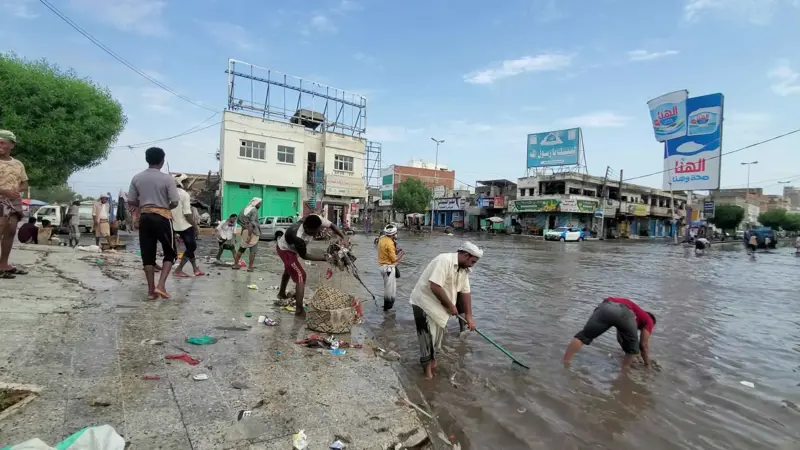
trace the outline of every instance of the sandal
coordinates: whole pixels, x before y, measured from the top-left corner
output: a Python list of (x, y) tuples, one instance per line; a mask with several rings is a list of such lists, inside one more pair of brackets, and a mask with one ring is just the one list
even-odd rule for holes
[(156, 288), (154, 292), (158, 297), (165, 299), (169, 299), (171, 297), (166, 292)]
[(11, 267), (13, 268), (7, 271), (8, 272), (11, 274), (18, 275), (25, 275), (29, 273), (27, 270), (16, 267)]
[(190, 276), (182, 271), (180, 272), (177, 271), (173, 273), (173, 276), (177, 278), (189, 278)]
[(12, 273), (9, 271), (3, 270), (5, 271), (0, 271), (0, 279), (13, 279), (17, 277)]
[(194, 272), (194, 275), (197, 277), (205, 276), (205, 273), (200, 270), (198, 270)]

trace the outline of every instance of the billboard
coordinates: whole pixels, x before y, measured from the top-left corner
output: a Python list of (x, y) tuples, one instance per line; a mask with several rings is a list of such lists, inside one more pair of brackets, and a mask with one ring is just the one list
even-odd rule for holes
[(366, 198), (366, 186), (363, 178), (359, 178), (330, 174), (325, 174), (325, 193), (328, 195), (334, 195), (347, 197)]
[(456, 211), (465, 210), (466, 206), (466, 198), (441, 198), (434, 200), (434, 209), (437, 211)]
[(572, 165), (578, 165), (582, 143), (581, 128), (568, 129), (534, 134), (528, 134), (527, 147), (527, 168)]
[(682, 90), (665, 94), (649, 101), (648, 106), (656, 140), (662, 142), (687, 135), (687, 106), (688, 90)]
[(722, 124), (723, 120), (724, 98), (722, 94), (718, 93), (688, 99), (686, 104), (687, 114), (687, 135), (666, 141), (664, 147), (664, 170), (663, 189), (688, 190), (709, 190), (718, 189), (720, 184)]

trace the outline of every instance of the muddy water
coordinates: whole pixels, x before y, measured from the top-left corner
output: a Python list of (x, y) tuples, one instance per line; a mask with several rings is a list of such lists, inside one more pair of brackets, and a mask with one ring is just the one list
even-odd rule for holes
[[(623, 242), (550, 243), (519, 237), (474, 238), (486, 253), (471, 275), (474, 311), (478, 327), (532, 367), (528, 372), (513, 371), (508, 359), (474, 333), (459, 337), (457, 323), (451, 322), (436, 381), (420, 379), (415, 329), (407, 299), (422, 268), (438, 253), (454, 250), (463, 239), (438, 235), (433, 237), (400, 236), (399, 245), (409, 253), (401, 266), (396, 311), (387, 315), (373, 306), (365, 308), (369, 325), (382, 342), (400, 353), (446, 430), (459, 438), (464, 449), (716, 449), (800, 449), (800, 261), (788, 247), (750, 261), (738, 245), (716, 246), (703, 257), (695, 257), (690, 250), (661, 243)], [(629, 297), (657, 315), (658, 322), (651, 343), (651, 353), (661, 370), (636, 369), (628, 376), (620, 376), (622, 354), (612, 333), (603, 336), (577, 354), (569, 370), (559, 363), (566, 345), (602, 299), (609, 295)], [(380, 296), (381, 284), (372, 237), (357, 236), (353, 239), (363, 280)], [(273, 243), (262, 243), (258, 264), (271, 269), (279, 267)], [(318, 281), (321, 269), (309, 270), (310, 282)], [(755, 389), (742, 385), (741, 381), (753, 382)], [(213, 239), (204, 238), (203, 247)]]

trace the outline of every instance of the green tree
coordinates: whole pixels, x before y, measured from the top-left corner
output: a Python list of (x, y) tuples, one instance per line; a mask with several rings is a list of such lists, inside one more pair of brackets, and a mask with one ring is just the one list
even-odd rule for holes
[(34, 187), (31, 188), (31, 198), (49, 203), (67, 204), (75, 200), (83, 200), (83, 197), (75, 192), (68, 185), (58, 185), (44, 188)]
[(734, 230), (741, 223), (746, 213), (742, 207), (734, 205), (723, 205), (725, 204), (716, 206), (713, 218), (708, 219), (708, 221), (717, 227), (723, 230)]
[(432, 198), (432, 191), (426, 187), (423, 182), (415, 178), (408, 178), (399, 183), (397, 188), (393, 196), (392, 204), (394, 209), (405, 214), (425, 211), (430, 205)]
[(758, 217), (758, 221), (764, 226), (772, 228), (776, 230), (780, 228), (784, 222), (786, 217), (786, 210), (780, 208), (760, 213)]
[(781, 223), (781, 228), (786, 231), (792, 232), (796, 232), (800, 231), (800, 214), (786, 213), (782, 225)]
[(31, 186), (42, 187), (63, 185), (74, 172), (95, 166), (104, 160), (127, 122), (121, 106), (112, 96), (108, 89), (97, 85), (87, 78), (79, 78), (73, 70), (63, 71), (58, 66), (44, 61), (32, 61), (20, 58), (12, 54), (0, 54), (0, 129), (9, 129), (16, 134), (18, 141), (13, 155), (25, 164)]

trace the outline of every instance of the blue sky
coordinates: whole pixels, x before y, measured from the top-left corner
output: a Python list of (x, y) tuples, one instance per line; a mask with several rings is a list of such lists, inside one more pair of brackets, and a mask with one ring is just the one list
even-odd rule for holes
[[(368, 99), (367, 138), (382, 142), (384, 165), (420, 158), (433, 161), (435, 147), (429, 138), (445, 139), (438, 159), (456, 170), (456, 179), (471, 184), (480, 179), (516, 178), (524, 175), (526, 134), (574, 126), (582, 126), (589, 172), (602, 175), (606, 164), (630, 177), (662, 170), (662, 146), (654, 141), (645, 102), (666, 92), (685, 88), (693, 95), (723, 92), (726, 104), (723, 152), (792, 130), (800, 125), (800, 0), (683, 0), (668, 2), (610, 0), (506, 0), (502, 2), (438, 0), (393, 2), (374, 0), (310, 0), (303, 2), (240, 0), (50, 0), (57, 8), (131, 63), (186, 96), (218, 111), (225, 107), (227, 58), (239, 59), (365, 95)], [(0, 0), (0, 50), (11, 50), (30, 58), (46, 58), (109, 87), (123, 105), (130, 122), (117, 143), (123, 146), (175, 135), (209, 118), (212, 113), (166, 93), (108, 56), (35, 0)], [(759, 160), (752, 169), (751, 184), (778, 193), (781, 181), (792, 180), (800, 186), (800, 165), (796, 165), (799, 134), (723, 158), (722, 187), (744, 187), (747, 171), (739, 162)], [(70, 178), (75, 190), (88, 195), (126, 187), (131, 176), (143, 167), (143, 149), (115, 148), (106, 162)], [(160, 144), (167, 152), (171, 170), (202, 173), (219, 168), (214, 155), (219, 145), (219, 127), (215, 127)], [(660, 188), (660, 174), (635, 181)]]

